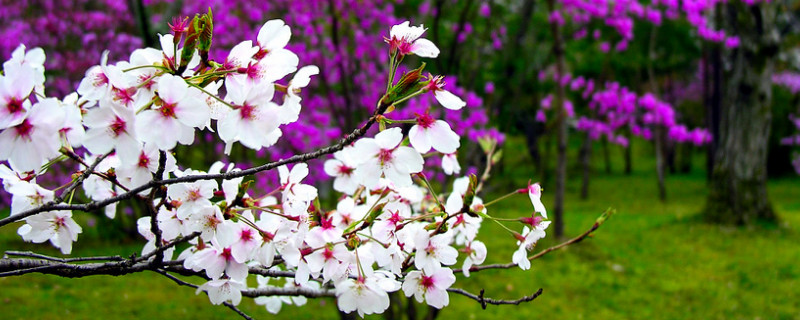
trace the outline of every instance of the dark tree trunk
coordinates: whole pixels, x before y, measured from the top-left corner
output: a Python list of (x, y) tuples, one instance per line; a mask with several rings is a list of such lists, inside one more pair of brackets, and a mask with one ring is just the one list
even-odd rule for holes
[(773, 61), (777, 55), (779, 36), (775, 27), (776, 3), (762, 3), (748, 7), (739, 2), (725, 3), (724, 10), (726, 32), (740, 36), (741, 46), (732, 50), (728, 49), (723, 55), (727, 67), (725, 71), (719, 132), (710, 183), (710, 189), (704, 214), (707, 220), (727, 224), (748, 224), (760, 219), (776, 220), (767, 195), (767, 149), (771, 123), (771, 79), (773, 71)]
[(606, 174), (611, 174), (612, 171), (611, 162), (610, 156), (608, 139), (602, 139), (602, 148), (604, 161), (605, 169)]
[(583, 171), (582, 183), (580, 195), (580, 199), (588, 199), (589, 195), (589, 188), (591, 168), (591, 163), (592, 141), (588, 133), (586, 133), (584, 139), (580, 154), (581, 163)]
[[(564, 224), (563, 220), (564, 206), (565, 190), (567, 171), (567, 138), (566, 112), (564, 108), (565, 94), (565, 90), (563, 86), (556, 84), (556, 102), (555, 109), (557, 113), (556, 117), (557, 157), (555, 190), (554, 217), (554, 231), (555, 237), (559, 238), (563, 237), (564, 231)], [(556, 72), (560, 77), (564, 75), (566, 71), (564, 56), (564, 47), (559, 24), (551, 21), (550, 26), (553, 39), (553, 52), (556, 62)], [(548, 10), (551, 14), (555, 9), (555, 0), (547, 0)]]
[(627, 147), (623, 149), (624, 155), (624, 173), (627, 175), (631, 175), (632, 171), (632, 153), (633, 139), (632, 134), (629, 128), (628, 128), (625, 133), (629, 143)]
[(656, 169), (657, 174), (658, 194), (659, 198), (662, 202), (666, 201), (665, 175), (664, 146), (664, 139), (663, 128), (661, 125), (657, 125), (655, 129), (654, 140), (655, 145)]

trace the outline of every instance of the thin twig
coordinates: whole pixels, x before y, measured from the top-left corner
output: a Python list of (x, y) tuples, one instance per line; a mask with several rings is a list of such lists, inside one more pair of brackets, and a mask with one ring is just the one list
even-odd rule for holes
[(484, 297), (484, 290), (482, 289), (479, 295), (476, 295), (467, 291), (463, 289), (457, 288), (448, 288), (447, 291), (450, 292), (460, 294), (467, 297), (477, 301), (481, 304), (482, 309), (486, 309), (487, 304), (496, 305), (504, 305), (509, 304), (518, 305), (524, 302), (529, 302), (535, 299), (542, 294), (543, 290), (542, 288), (538, 289), (534, 294), (527, 296), (514, 300), (508, 300), (496, 299)]
[[(187, 242), (199, 236), (202, 233), (198, 231), (189, 235), (182, 237), (177, 238), (165, 245), (156, 248), (155, 250), (148, 253), (135, 260), (135, 262), (138, 262), (146, 260), (153, 256), (163, 252), (181, 243)], [(157, 259), (155, 261), (159, 261), (163, 260), (163, 256), (161, 260)]]
[[(528, 257), (528, 260), (534, 260), (540, 258), (548, 253), (579, 242), (583, 240), (597, 230), (604, 220), (599, 220), (594, 223), (590, 229), (575, 237), (562, 243), (543, 250), (532, 256)], [(473, 266), (468, 270), (471, 272), (475, 272), (488, 269), (508, 269), (516, 266), (516, 264), (512, 262), (513, 263), (501, 264), (496, 264), (477, 266)], [(454, 273), (462, 272), (462, 269), (453, 269)]]
[(5, 255), (37, 258), (47, 260), (65, 263), (73, 262), (92, 261), (120, 261), (125, 259), (120, 256), (101, 256), (87, 257), (65, 258), (61, 258), (49, 256), (32, 252), (6, 251)]

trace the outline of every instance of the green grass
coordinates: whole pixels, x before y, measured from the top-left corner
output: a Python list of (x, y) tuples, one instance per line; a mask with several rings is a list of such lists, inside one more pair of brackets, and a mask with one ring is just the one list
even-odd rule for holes
[[(440, 313), (440, 319), (530, 319), (539, 317), (566, 319), (800, 319), (800, 246), (800, 184), (795, 177), (769, 181), (769, 194), (781, 221), (776, 225), (761, 225), (742, 228), (717, 226), (702, 222), (698, 217), (707, 193), (704, 171), (667, 177), (668, 202), (657, 201), (653, 166), (646, 147), (638, 145), (634, 174), (628, 177), (619, 172), (621, 165), (615, 162), (613, 174), (594, 173), (589, 200), (577, 200), (580, 180), (576, 174), (569, 180), (565, 219), (566, 235), (576, 235), (589, 227), (604, 209), (612, 207), (618, 211), (590, 239), (561, 251), (552, 253), (534, 262), (531, 270), (490, 270), (473, 274), (468, 280), (460, 276), (456, 285), (476, 292), (485, 288), (487, 296), (508, 299), (520, 297), (543, 287), (545, 293), (534, 301), (520, 306), (490, 306), (484, 312), (475, 301), (451, 294), (451, 305)], [(102, 276), (79, 279), (65, 279), (41, 274), (0, 279), (0, 314), (4, 319), (51, 318), (93, 319), (98, 318), (235, 318), (236, 314), (224, 307), (210, 305), (205, 295), (195, 295), (191, 288), (179, 287), (157, 274), (144, 273), (123, 277)], [(479, 236), (490, 248), (488, 263), (509, 261), (515, 247), (512, 238), (497, 225), (486, 222)], [(141, 243), (103, 241), (88, 231), (76, 245), (75, 255), (138, 251)], [(278, 318), (299, 319), (337, 319), (334, 300), (310, 300), (310, 308), (284, 307)], [(503, 171), (498, 171), (496, 179), (520, 187), (534, 174), (523, 154), (507, 161)], [(530, 213), (531, 205), (523, 195), (491, 206), (489, 212), (498, 217), (514, 217)], [(55, 253), (50, 247), (25, 244), (14, 234), (15, 228), (5, 228), (0, 234), (1, 248), (30, 249)], [(273, 317), (249, 299), (244, 299), (241, 308), (256, 318)], [(552, 187), (545, 185), (544, 203), (552, 208)], [(510, 158), (514, 149), (520, 150), (518, 141), (512, 141), (504, 152)], [(542, 248), (557, 244), (549, 234), (538, 246)]]

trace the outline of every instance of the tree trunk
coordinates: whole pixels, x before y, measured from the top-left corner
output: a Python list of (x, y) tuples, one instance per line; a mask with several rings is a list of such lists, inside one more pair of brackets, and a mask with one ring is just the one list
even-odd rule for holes
[[(565, 190), (567, 170), (567, 158), (566, 154), (568, 134), (566, 122), (566, 112), (564, 108), (565, 96), (566, 98), (564, 87), (556, 83), (556, 103), (555, 107), (557, 120), (556, 128), (557, 144), (557, 155), (554, 210), (554, 231), (555, 237), (559, 238), (563, 237), (564, 231), (564, 224), (563, 219)], [(551, 33), (553, 37), (553, 52), (556, 62), (556, 72), (560, 78), (565, 75), (566, 69), (564, 59), (564, 47), (559, 24), (554, 21), (550, 22)], [(551, 13), (555, 11), (555, 0), (547, 0), (548, 12)]]
[(633, 137), (629, 127), (625, 133), (628, 140), (628, 146), (624, 148), (623, 153), (624, 151), (624, 173), (627, 175), (632, 175), (632, 153)]
[(582, 183), (580, 195), (580, 199), (588, 199), (589, 193), (589, 187), (591, 168), (591, 163), (592, 141), (588, 133), (586, 133), (584, 139), (580, 154), (581, 163), (583, 171)]
[(771, 123), (771, 81), (774, 60), (777, 55), (779, 36), (775, 27), (776, 3), (761, 3), (748, 7), (740, 2), (731, 2), (723, 6), (726, 17), (725, 31), (739, 36), (741, 44), (737, 49), (727, 49), (723, 56), (725, 69), (717, 148), (714, 157), (714, 164), (710, 182), (710, 189), (704, 214), (707, 220), (727, 224), (748, 224), (760, 219), (769, 220), (776, 219), (767, 195), (767, 149)]
[(664, 141), (663, 126), (657, 125), (655, 128), (655, 132), (654, 136), (656, 164), (657, 177), (658, 191), (659, 200), (663, 202), (666, 201), (666, 191), (664, 177), (665, 173), (664, 148)]

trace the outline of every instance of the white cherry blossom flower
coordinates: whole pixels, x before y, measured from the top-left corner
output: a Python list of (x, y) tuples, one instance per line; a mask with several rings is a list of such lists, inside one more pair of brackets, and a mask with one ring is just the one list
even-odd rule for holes
[[(136, 130), (141, 141), (155, 144), (161, 150), (172, 150), (178, 142), (185, 145), (190, 144), (194, 141), (194, 128), (203, 126), (210, 120), (210, 114), (207, 105), (189, 87), (182, 78), (166, 74), (162, 76), (158, 83), (158, 93), (162, 104), (158, 108), (145, 110), (137, 115)], [(158, 130), (151, 129), (158, 128)]]
[(437, 151), (446, 154), (454, 153), (460, 145), (459, 137), (450, 127), (448, 123), (442, 120), (435, 120), (427, 113), (423, 114), (417, 114), (417, 124), (412, 127), (409, 132), (409, 140), (412, 146), (420, 153), (427, 153), (432, 147)]
[(441, 164), (443, 169), (444, 173), (448, 175), (459, 174), (461, 170), (461, 168), (457, 158), (456, 153), (451, 153), (443, 155)]
[(333, 186), (334, 190), (350, 195), (351, 195), (355, 192), (359, 185), (354, 173), (357, 166), (357, 161), (355, 156), (353, 147), (348, 146), (342, 150), (338, 151), (333, 154), (334, 159), (327, 160), (324, 165), (324, 171), (330, 176), (335, 178)]
[[(278, 106), (271, 101), (274, 91), (274, 86), (270, 83), (259, 84), (254, 86), (238, 83), (234, 77), (225, 82), (228, 94), (226, 100), (232, 103), (236, 109), (230, 110), (218, 123), (217, 127), (220, 138), (230, 146), (237, 141), (249, 148), (256, 150), (270, 146), (277, 141), (277, 137), (271, 135), (280, 125)], [(226, 147), (228, 153), (230, 147)]]
[[(31, 182), (21, 180), (19, 181), (11, 182), (11, 185), (6, 185), (6, 191), (12, 194), (11, 216), (41, 206), (54, 199), (54, 192)], [(4, 184), (8, 183), (4, 178)]]
[(411, 297), (413, 295), (418, 302), (423, 302), (423, 298), (429, 305), (439, 309), (443, 308), (449, 304), (449, 297), (447, 290), (455, 281), (456, 279), (451, 269), (438, 267), (430, 271), (413, 271), (409, 272), (402, 286), (404, 292), (407, 297)]
[(137, 139), (134, 122), (135, 122), (134, 111), (112, 102), (110, 102), (106, 99), (101, 99), (99, 107), (89, 109), (83, 118), (84, 125), (89, 129), (86, 132), (83, 144), (90, 152), (97, 155), (107, 153), (114, 149), (122, 162), (134, 162), (139, 159), (137, 153), (140, 149), (140, 143)]
[[(243, 222), (234, 222), (230, 220), (226, 220), (218, 230), (216, 234), (219, 240), (223, 246), (230, 247), (232, 255), (236, 262), (244, 263), (249, 259), (256, 248), (258, 248), (262, 240), (257, 231)], [(248, 212), (243, 215), (250, 221), (254, 220), (252, 215)]]
[(359, 277), (356, 279), (346, 278), (335, 284), (335, 292), (337, 299), (337, 305), (342, 312), (348, 313), (356, 310), (362, 318), (366, 314), (381, 313), (389, 307), (389, 297), (387, 291), (379, 285), (379, 280), (377, 276)]
[(394, 26), (390, 30), (390, 39), (385, 40), (390, 44), (392, 52), (396, 52), (401, 55), (405, 55), (413, 53), (421, 57), (436, 58), (440, 52), (440, 51), (432, 41), (420, 37), (427, 29), (422, 26), (410, 26), (409, 20)]
[(5, 74), (0, 76), (0, 130), (20, 124), (26, 116), (31, 107), (31, 103), (28, 98), (34, 88), (33, 69), (27, 66), (14, 66), (18, 69), (17, 73), (9, 74), (7, 69)]
[(178, 208), (178, 217), (181, 219), (186, 219), (191, 215), (203, 208), (212, 206), (211, 199), (217, 189), (217, 183), (214, 181), (202, 180), (189, 183), (180, 183), (170, 185), (167, 190), (167, 195), (170, 199), (180, 201)]
[(429, 75), (429, 80), (424, 89), (433, 93), (437, 101), (443, 106), (448, 109), (453, 110), (459, 110), (467, 105), (463, 100), (449, 91), (444, 89), (445, 82), (443, 81), (444, 77), (442, 76), (433, 76)]
[(362, 183), (369, 188), (377, 186), (380, 181), (380, 177), (384, 176), (398, 187), (410, 186), (412, 182), (410, 174), (421, 172), (424, 162), (422, 156), (412, 148), (404, 146), (398, 146), (403, 138), (400, 128), (395, 127), (378, 133), (374, 138), (364, 138), (357, 141), (354, 146), (354, 153), (360, 156), (362, 163), (355, 169), (355, 174)]
[(44, 73), (45, 69), (44, 65), (46, 58), (43, 48), (37, 47), (27, 51), (25, 44), (20, 44), (12, 53), (11, 58), (3, 64), (4, 73), (13, 77), (16, 77), (15, 72), (23, 70), (25, 68), (17, 68), (22, 66), (30, 68), (33, 70), (34, 91), (44, 96), (44, 87), (45, 77)]
[(419, 229), (416, 233), (414, 241), (416, 252), (414, 259), (414, 264), (417, 269), (432, 273), (443, 264), (446, 265), (455, 265), (458, 254), (457, 250), (450, 246), (451, 238), (446, 234), (439, 234), (431, 237), (426, 229)]
[(60, 249), (63, 254), (70, 254), (72, 249), (72, 243), (77, 241), (78, 234), (82, 232), (81, 228), (72, 218), (72, 213), (69, 211), (52, 211), (36, 214), (25, 219), (26, 224), (22, 226), (18, 229), (18, 234), (26, 241), (37, 243), (42, 243), (49, 240), (54, 246)]
[(482, 264), (485, 260), (487, 253), (487, 249), (485, 245), (480, 241), (476, 240), (467, 244), (463, 250), (467, 255), (465, 259), (462, 267), (462, 271), (465, 277), (470, 277), (470, 268), (474, 265), (478, 265)]
[(542, 189), (539, 183), (530, 184), (529, 182), (527, 189), (528, 194), (535, 211), (540, 213), (547, 220), (547, 213), (545, 207), (541, 201)]
[(26, 118), (17, 124), (8, 128), (0, 133), (0, 160), (8, 160), (11, 168), (18, 172), (38, 170), (50, 160), (58, 155), (61, 144), (58, 133), (64, 121), (64, 111), (60, 106), (60, 102), (54, 98), (48, 98), (36, 103), (31, 109)]
[(211, 280), (198, 287), (195, 294), (205, 291), (208, 295), (210, 302), (215, 305), (221, 304), (224, 302), (229, 301), (234, 305), (238, 305), (240, 302), (242, 297), (241, 292), (246, 289), (246, 284), (240, 281), (233, 279), (219, 279), (215, 280)]
[(224, 272), (228, 277), (238, 280), (244, 280), (248, 273), (248, 268), (246, 264), (237, 262), (233, 257), (231, 247), (223, 247), (217, 242), (216, 238), (212, 238), (210, 245), (192, 255), (183, 262), (185, 267), (196, 271), (205, 270), (206, 275), (212, 279), (220, 279)]

